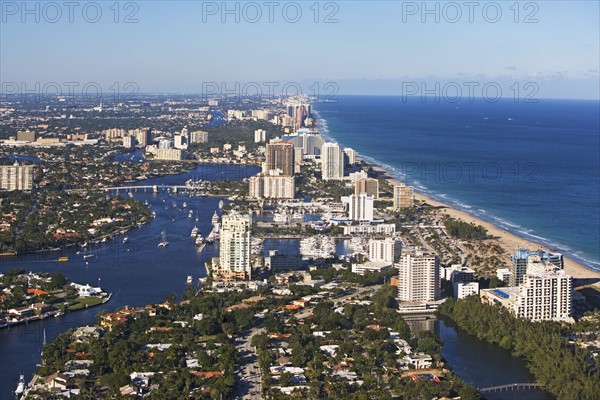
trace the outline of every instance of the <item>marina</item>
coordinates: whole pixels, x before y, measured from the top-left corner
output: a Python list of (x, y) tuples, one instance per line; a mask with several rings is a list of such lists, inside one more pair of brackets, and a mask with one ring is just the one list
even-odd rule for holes
[[(128, 243), (123, 243), (122, 239), (86, 244), (97, 257), (87, 260), (83, 259), (80, 246), (2, 258), (0, 273), (16, 268), (44, 272), (65, 272), (73, 282), (95, 282), (100, 278), (104, 289), (112, 294), (110, 301), (92, 308), (50, 317), (0, 330), (0, 352), (2, 359), (0, 366), (0, 398), (13, 398), (19, 375), (23, 374), (27, 383), (40, 359), (44, 328), (50, 343), (59, 333), (74, 327), (95, 323), (97, 313), (104, 311), (112, 311), (125, 306), (137, 306), (161, 302), (174, 292), (179, 298), (186, 288), (188, 274), (200, 280), (207, 275), (204, 266), (205, 260), (218, 254), (218, 246), (205, 246), (199, 251), (189, 234), (196, 223), (200, 231), (209, 232), (214, 228), (212, 222), (213, 216), (219, 209), (220, 197), (189, 196), (161, 191), (157, 193), (136, 191), (133, 197), (147, 204), (156, 216), (148, 223), (140, 226), (136, 225), (127, 233)], [(182, 183), (194, 174), (202, 176), (231, 169), (248, 176), (256, 173), (259, 169), (255, 167), (218, 166), (211, 164), (204, 164), (187, 174), (160, 177), (147, 180), (153, 185)], [(187, 218), (188, 211), (164, 206), (174, 200), (181, 204), (186, 201), (189, 209), (198, 210), (198, 222)], [(156, 247), (164, 229), (167, 233), (168, 247), (160, 249)], [(57, 263), (58, 257), (65, 257), (67, 261)]]

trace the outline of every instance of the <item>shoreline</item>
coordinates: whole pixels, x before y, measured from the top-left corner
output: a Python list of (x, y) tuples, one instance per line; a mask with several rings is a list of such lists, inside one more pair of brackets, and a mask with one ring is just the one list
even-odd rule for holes
[[(511, 254), (518, 247), (533, 249), (540, 249), (551, 252), (550, 247), (508, 231), (496, 225), (481, 218), (471, 214), (467, 211), (460, 210), (449, 204), (442, 201), (436, 200), (425, 193), (415, 191), (416, 187), (413, 191), (415, 199), (425, 202), (435, 207), (443, 208), (446, 214), (454, 218), (460, 219), (466, 222), (472, 222), (487, 229), (490, 235), (497, 237), (500, 245)], [(565, 263), (565, 271), (571, 275), (574, 279), (585, 279), (594, 280), (594, 284), (600, 289), (600, 271), (597, 270), (590, 266), (586, 266), (583, 261), (577, 261), (574, 255), (564, 251), (554, 250), (563, 254)], [(387, 181), (393, 186), (402, 182), (396, 178), (375, 159), (366, 155), (362, 155), (357, 150), (356, 160), (363, 163), (379, 173)], [(338, 143), (340, 142), (331, 133), (326, 119), (320, 117), (319, 110), (313, 108), (313, 112), (317, 119), (316, 126), (323, 137)]]
[[(414, 199), (418, 200), (440, 209), (444, 213), (452, 218), (459, 219), (465, 222), (483, 226), (491, 236), (496, 237), (502, 248), (510, 254), (514, 252), (517, 248), (536, 249), (540, 249), (549, 252), (553, 252), (548, 247), (506, 231), (491, 223), (474, 216), (465, 211), (459, 210), (450, 205), (433, 199), (425, 194), (414, 191)], [(600, 273), (589, 268), (576, 261), (572, 258), (564, 255), (565, 272), (573, 277), (574, 280), (588, 280), (596, 286), (600, 288)], [(381, 174), (381, 177), (393, 186), (403, 183), (393, 177), (389, 172), (379, 165), (368, 162), (361, 157), (356, 157), (366, 165), (371, 166), (373, 170)]]

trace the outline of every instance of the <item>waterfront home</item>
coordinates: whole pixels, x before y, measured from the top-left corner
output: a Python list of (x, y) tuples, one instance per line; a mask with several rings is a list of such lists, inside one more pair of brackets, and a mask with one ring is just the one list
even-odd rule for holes
[(60, 372), (56, 372), (46, 378), (45, 383), (46, 388), (51, 391), (60, 391), (65, 390), (69, 388), (69, 378), (64, 373)]
[(416, 352), (416, 353), (405, 355), (400, 361), (401, 369), (426, 369), (431, 367), (433, 361), (431, 356), (424, 353)]
[(34, 315), (34, 311), (30, 307), (24, 306), (25, 307), (12, 308), (8, 310), (8, 314), (13, 317), (17, 318), (21, 318), (30, 317)]
[(31, 305), (31, 309), (34, 311), (35, 315), (41, 315), (49, 312), (55, 310), (55, 309), (52, 305), (46, 304), (42, 302), (38, 302)]

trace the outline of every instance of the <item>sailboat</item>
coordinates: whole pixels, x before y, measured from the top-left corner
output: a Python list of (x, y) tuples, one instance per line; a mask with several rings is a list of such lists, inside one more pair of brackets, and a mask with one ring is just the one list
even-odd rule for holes
[(161, 242), (159, 242), (158, 247), (165, 247), (169, 245), (169, 243), (166, 239), (166, 231), (163, 229), (161, 233)]
[(87, 251), (86, 249), (84, 256), (83, 254), (83, 259), (86, 260), (90, 259), (94, 257), (94, 255), (91, 251), (91, 249), (89, 245), (88, 244)]

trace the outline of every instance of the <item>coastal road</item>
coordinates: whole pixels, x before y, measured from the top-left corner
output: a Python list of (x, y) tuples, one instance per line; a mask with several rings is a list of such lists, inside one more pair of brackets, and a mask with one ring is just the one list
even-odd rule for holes
[(234, 398), (248, 400), (261, 399), (261, 374), (258, 363), (257, 355), (251, 345), (251, 340), (254, 335), (264, 332), (263, 328), (255, 327), (240, 334), (236, 338), (235, 343), (236, 349), (241, 358), (239, 363), (234, 371), (236, 375), (236, 386), (234, 390)]

